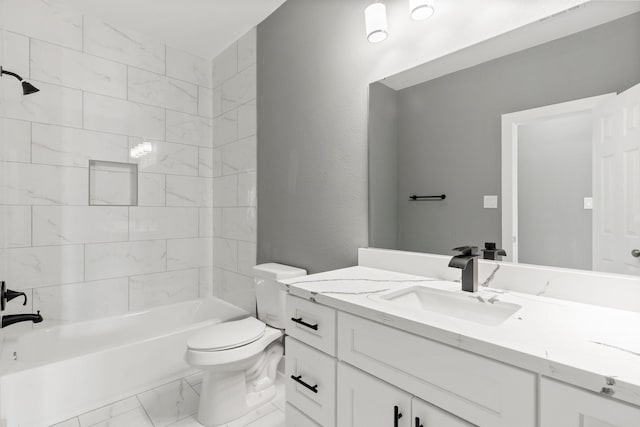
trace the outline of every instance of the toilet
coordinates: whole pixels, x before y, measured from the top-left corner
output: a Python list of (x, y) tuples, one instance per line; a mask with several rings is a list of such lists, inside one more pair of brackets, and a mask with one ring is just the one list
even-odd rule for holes
[(269, 402), (276, 396), (275, 382), (278, 366), (283, 354), (282, 336), (284, 327), (285, 305), (285, 293), (277, 281), (306, 275), (306, 270), (275, 263), (253, 266), (253, 271), (256, 289), (257, 318), (249, 317), (243, 319), (217, 324), (207, 328), (190, 337), (187, 342), (186, 360), (191, 366), (203, 370), (204, 374), (197, 418), (200, 423), (207, 427), (221, 426), (248, 413), (254, 409)]

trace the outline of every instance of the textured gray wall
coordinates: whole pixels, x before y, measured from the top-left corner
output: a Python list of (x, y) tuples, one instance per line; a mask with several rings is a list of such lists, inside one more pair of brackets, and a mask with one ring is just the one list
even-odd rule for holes
[(397, 193), (398, 193), (397, 182), (398, 173), (397, 166), (397, 136), (398, 132), (397, 125), (398, 115), (397, 108), (396, 91), (380, 83), (372, 83), (369, 90), (370, 101), (368, 137), (369, 152), (369, 245), (373, 247), (382, 247), (396, 250), (398, 242)]
[(591, 270), (592, 266), (592, 211), (583, 209), (583, 198), (592, 196), (592, 122), (590, 112), (520, 126), (518, 133), (518, 197), (519, 262), (532, 264)]
[[(406, 23), (406, 0), (388, 0), (387, 5), (392, 36), (382, 44), (369, 44), (364, 35), (363, 10), (370, 2), (337, 0), (289, 0), (258, 27), (258, 196), (260, 200), (258, 214), (258, 262), (281, 262), (306, 268), (312, 273), (354, 265), (357, 259), (357, 248), (368, 246), (367, 145), (368, 86), (371, 82), (466, 46), (478, 38), (474, 32), (485, 24), (479, 21), (469, 32), (461, 33), (456, 29)], [(483, 30), (500, 32), (494, 21)], [(526, 13), (513, 17), (522, 21)]]
[[(501, 195), (501, 114), (613, 92), (623, 91), (640, 81), (640, 14), (635, 14), (620, 20), (411, 87), (398, 92), (399, 166), (398, 186), (399, 249), (448, 254), (455, 245), (470, 244), (482, 245), (486, 241), (501, 242), (501, 210), (483, 208), (483, 195)], [(412, 193), (448, 194), (445, 202), (408, 202), (407, 197)]]

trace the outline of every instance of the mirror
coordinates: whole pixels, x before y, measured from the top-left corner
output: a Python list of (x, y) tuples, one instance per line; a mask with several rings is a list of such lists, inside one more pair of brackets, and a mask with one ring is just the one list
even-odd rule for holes
[(484, 246), (486, 241), (506, 250), (504, 261), (640, 275), (640, 209), (640, 4), (633, 2), (592, 2), (371, 84), (369, 114), (369, 245), (373, 247), (451, 255), (454, 247), (466, 245)]

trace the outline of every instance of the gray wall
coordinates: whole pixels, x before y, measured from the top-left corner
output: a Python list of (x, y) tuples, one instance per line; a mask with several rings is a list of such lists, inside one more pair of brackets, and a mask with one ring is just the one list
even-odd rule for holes
[(369, 227), (369, 245), (373, 247), (382, 247), (396, 250), (398, 244), (397, 189), (398, 166), (397, 157), (397, 123), (398, 115), (397, 108), (396, 91), (380, 83), (374, 83), (370, 85), (369, 138)]
[(523, 263), (592, 270), (592, 211), (584, 209), (584, 197), (592, 197), (592, 122), (590, 112), (520, 126), (518, 132), (518, 240), (519, 262)]
[[(398, 92), (398, 129), (399, 195), (398, 199), (399, 245), (400, 249), (448, 254), (455, 245), (501, 242), (501, 210), (483, 208), (483, 195), (501, 195), (501, 114), (613, 92), (620, 92), (640, 82), (640, 13), (623, 19), (411, 87)], [(406, 197), (413, 193), (448, 194), (445, 202), (409, 202)]]

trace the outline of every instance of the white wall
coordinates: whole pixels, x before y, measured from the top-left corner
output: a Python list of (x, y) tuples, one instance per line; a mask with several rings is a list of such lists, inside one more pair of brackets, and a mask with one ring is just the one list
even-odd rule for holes
[(214, 110), (213, 131), (214, 198), (213, 203), (214, 233), (213, 248), (214, 279), (213, 294), (251, 312), (255, 312), (255, 289), (251, 270), (256, 260), (256, 225), (257, 221), (256, 168), (257, 147), (256, 126), (256, 30), (252, 29), (212, 61)]
[[(212, 132), (212, 87), (210, 62), (196, 56), (59, 6), (55, 0), (5, 0), (5, 55), (2, 65), (28, 79), (42, 91), (22, 98), (18, 81), (8, 77), (2, 77), (2, 117), (0, 195), (4, 249), (0, 263), (5, 268), (2, 277), (10, 288), (26, 292), (30, 302), (25, 308), (13, 302), (4, 314), (40, 310), (47, 323), (75, 321), (125, 312), (196, 297), (211, 290), (213, 233), (213, 178), (217, 165), (213, 162)], [(88, 206), (88, 160), (139, 163), (139, 206)], [(140, 160), (129, 158), (129, 149), (144, 138), (153, 138), (154, 152)], [(125, 190), (114, 176), (106, 180), (98, 197), (108, 202)], [(31, 327), (24, 324), (13, 326), (12, 330)]]

